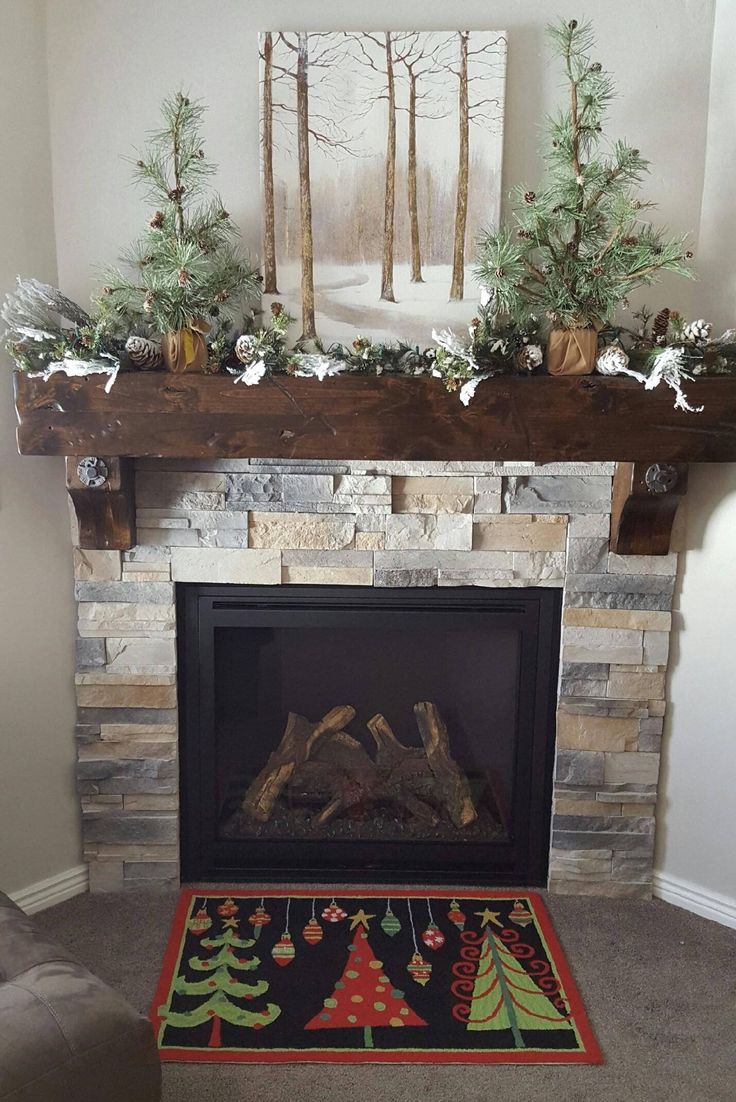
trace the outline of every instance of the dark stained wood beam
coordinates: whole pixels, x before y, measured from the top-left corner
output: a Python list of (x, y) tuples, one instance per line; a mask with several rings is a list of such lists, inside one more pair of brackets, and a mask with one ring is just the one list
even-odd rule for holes
[[(79, 545), (81, 549), (126, 550), (134, 546), (136, 539), (135, 501), (133, 460), (109, 456), (101, 457), (71, 456), (66, 459), (66, 477), (67, 489), (76, 514), (79, 531)], [(100, 485), (89, 485), (96, 482)]]
[(677, 510), (687, 488), (687, 465), (638, 462), (617, 464), (613, 485), (610, 549), (618, 554), (633, 555), (666, 555), (670, 549), (671, 532)]
[(19, 450), (24, 454), (51, 454), (194, 458), (265, 458), (411, 460), (608, 461), (681, 463), (736, 460), (736, 378), (697, 379), (687, 384), (690, 401), (706, 407), (700, 415), (674, 410), (672, 392), (663, 386), (649, 393), (633, 380), (602, 377), (503, 377), (482, 383), (467, 408), (435, 378), (346, 376), (319, 381), (285, 376), (251, 387), (235, 384), (231, 376), (172, 375), (164, 373), (122, 373), (108, 395), (99, 377), (71, 378), (58, 374), (46, 381), (15, 374)]

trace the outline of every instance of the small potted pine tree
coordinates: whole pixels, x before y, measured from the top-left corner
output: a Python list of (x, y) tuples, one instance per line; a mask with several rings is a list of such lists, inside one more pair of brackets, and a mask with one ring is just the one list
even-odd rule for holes
[(612, 318), (634, 288), (654, 283), (665, 270), (690, 276), (688, 261), (692, 257), (681, 238), (673, 238), (642, 219), (642, 212), (652, 205), (639, 199), (636, 194), (648, 164), (637, 149), (620, 140), (602, 150), (602, 134), (607, 105), (615, 93), (612, 79), (590, 55), (596, 43), (590, 24), (570, 20), (549, 25), (548, 32), (569, 84), (569, 106), (547, 121), (548, 140), (543, 154), (546, 171), (544, 185), (535, 191), (521, 185), (514, 191), (513, 223), (483, 237), (479, 254), (478, 277), (493, 297), (495, 308), (520, 321), (530, 313), (546, 317), (550, 325), (545, 362), (550, 374), (587, 374), (594, 369), (599, 329)]
[[(130, 278), (117, 269), (109, 272), (101, 294), (101, 304), (136, 327), (159, 335), (164, 363), (170, 372), (201, 371), (209, 358), (205, 338), (215, 320), (228, 316), (242, 299), (255, 300), (260, 294), (258, 276), (233, 242), (238, 233), (218, 195), (207, 196), (207, 180), (217, 170), (205, 157), (200, 129), (204, 106), (180, 92), (162, 102), (163, 127), (150, 136), (148, 150), (135, 163), (136, 179), (146, 185), (154, 207), (145, 232), (121, 260), (133, 274)], [(143, 339), (140, 355), (144, 358), (139, 366), (151, 366), (152, 352)]]

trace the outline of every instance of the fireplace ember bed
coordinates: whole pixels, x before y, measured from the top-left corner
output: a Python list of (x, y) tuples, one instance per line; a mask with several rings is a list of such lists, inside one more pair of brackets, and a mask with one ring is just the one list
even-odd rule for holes
[(181, 584), (178, 593), (182, 793), (182, 874), (185, 879), (309, 879), (338, 876), (345, 881), (455, 881), (544, 885), (547, 876), (560, 618), (560, 591), (540, 588), (497, 590), (375, 589), (321, 586), (274, 588)]

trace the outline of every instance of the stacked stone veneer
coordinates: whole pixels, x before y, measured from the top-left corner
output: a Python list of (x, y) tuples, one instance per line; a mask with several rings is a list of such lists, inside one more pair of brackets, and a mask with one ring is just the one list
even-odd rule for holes
[(138, 546), (126, 553), (75, 550), (78, 627), (79, 785), (92, 890), (110, 890), (178, 879), (178, 800), (175, 582), (405, 586), (551, 586), (564, 588), (550, 884), (557, 892), (646, 897), (651, 888), (655, 806), (676, 557), (624, 557), (608, 553), (613, 465), (468, 464), (253, 461), (148, 461), (141, 461), (137, 472)]

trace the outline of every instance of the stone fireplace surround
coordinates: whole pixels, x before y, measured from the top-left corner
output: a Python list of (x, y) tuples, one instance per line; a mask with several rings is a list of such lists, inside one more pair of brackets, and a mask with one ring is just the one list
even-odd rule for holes
[(127, 552), (79, 550), (75, 536), (75, 569), (78, 622), (76, 690), (78, 709), (78, 783), (82, 808), (84, 849), (93, 893), (179, 882), (175, 582), (388, 586), (554, 586), (564, 590), (549, 888), (558, 893), (648, 898), (651, 893), (656, 798), (665, 700), (665, 681), (677, 556), (620, 556), (608, 552), (613, 464), (572, 464), (242, 460), (138, 460), (136, 471), (138, 544)]

